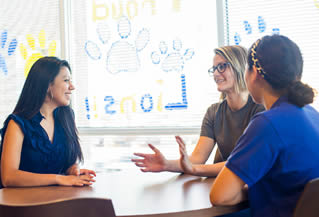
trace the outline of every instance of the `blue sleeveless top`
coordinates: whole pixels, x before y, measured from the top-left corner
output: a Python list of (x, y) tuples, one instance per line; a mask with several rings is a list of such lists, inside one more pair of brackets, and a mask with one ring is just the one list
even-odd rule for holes
[(34, 173), (49, 174), (64, 174), (70, 165), (66, 165), (67, 163), (67, 141), (65, 133), (61, 125), (56, 118), (56, 114), (57, 108), (54, 112), (54, 121), (55, 121), (53, 142), (51, 143), (47, 134), (40, 124), (41, 120), (44, 118), (39, 111), (32, 119), (28, 120), (21, 117), (13, 114), (9, 115), (4, 124), (4, 126), (1, 132), (2, 139), (1, 144), (1, 154), (2, 152), (2, 146), (4, 138), (5, 133), (9, 122), (11, 120), (15, 121), (20, 127), (24, 135), (24, 138), (22, 146), (21, 156), (19, 169), (25, 171)]

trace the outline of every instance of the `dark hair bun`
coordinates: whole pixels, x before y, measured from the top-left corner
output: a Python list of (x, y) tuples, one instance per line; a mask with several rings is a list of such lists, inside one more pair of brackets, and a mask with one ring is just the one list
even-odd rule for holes
[(302, 107), (308, 104), (312, 103), (315, 95), (315, 93), (314, 89), (309, 86), (310, 85), (305, 84), (300, 81), (296, 81), (291, 85), (290, 86), (288, 90), (288, 101), (300, 107)]

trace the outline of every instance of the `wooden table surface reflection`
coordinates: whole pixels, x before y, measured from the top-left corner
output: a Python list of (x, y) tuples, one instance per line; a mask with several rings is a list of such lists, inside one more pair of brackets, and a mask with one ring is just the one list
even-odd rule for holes
[(194, 216), (209, 217), (234, 212), (242, 209), (248, 207), (247, 202), (235, 206), (213, 207), (210, 203), (209, 198), (209, 194), (214, 178), (203, 178), (187, 175), (181, 175), (174, 173), (143, 173), (138, 170), (130, 170), (116, 171), (101, 173), (97, 173), (96, 182), (92, 186), (82, 187), (67, 187), (55, 186), (43, 187), (21, 188), (7, 188), (0, 190), (0, 203), (9, 205), (24, 204), (34, 204), (58, 200), (65, 198), (94, 197), (108, 198), (112, 199), (113, 205), (117, 216), (128, 216), (159, 217), (170, 216), (174, 217), (183, 216)]

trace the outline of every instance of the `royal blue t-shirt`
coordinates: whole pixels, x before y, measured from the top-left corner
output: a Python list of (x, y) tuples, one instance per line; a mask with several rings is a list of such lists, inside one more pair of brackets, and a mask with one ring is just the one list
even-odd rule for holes
[[(40, 112), (37, 114), (30, 120), (25, 119), (17, 115), (12, 114), (6, 119), (3, 130), (1, 130), (2, 142), (3, 144), (4, 137), (9, 121), (12, 120), (18, 124), (24, 135), (24, 138), (22, 146), (21, 156), (19, 169), (25, 171), (36, 173), (47, 174), (64, 174), (70, 165), (66, 165), (67, 159), (67, 142), (65, 134), (63, 129), (56, 117), (57, 108), (54, 112), (54, 118), (55, 122), (53, 142), (50, 141), (48, 136), (46, 132), (40, 124), (41, 120), (44, 118)], [(2, 143), (1, 145), (1, 153), (2, 151)]]
[(240, 138), (237, 145), (228, 159), (226, 166), (246, 183), (249, 188), (248, 192), (252, 216), (257, 217), (288, 217), (292, 215), (298, 199), (308, 181), (319, 176), (319, 113), (312, 107), (309, 104), (301, 108), (289, 103), (286, 97), (280, 97), (274, 104), (270, 110), (256, 114), (251, 121), (244, 133)]

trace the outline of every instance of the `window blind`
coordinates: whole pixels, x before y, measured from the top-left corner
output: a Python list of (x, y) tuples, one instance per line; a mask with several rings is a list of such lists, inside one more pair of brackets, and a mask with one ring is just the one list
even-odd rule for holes
[(172, 129), (192, 127), (199, 127), (208, 106), (213, 103), (218, 101), (219, 95), (216, 89), (213, 79), (208, 76), (207, 69), (212, 65), (213, 49), (217, 46), (216, 19), (215, 2), (210, 0), (200, 1), (163, 0), (159, 1), (151, 0), (138, 1), (130, 0), (109, 1), (103, 0), (71, 0), (70, 56), (76, 88), (74, 100), (74, 109), (76, 113), (77, 123), (79, 127), (97, 128), (104, 127), (116, 129), (131, 128), (163, 128), (168, 127)]
[[(278, 1), (274, 0), (262, 1), (258, 1), (248, 0), (244, 1), (226, 0), (224, 10), (225, 17), (224, 21), (225, 31), (225, 41), (229, 44), (239, 44), (249, 48), (253, 42), (267, 34), (275, 34), (279, 33), (288, 37), (298, 44), (301, 50), (304, 61), (304, 68), (302, 81), (310, 85), (317, 90), (319, 90), (319, 73), (317, 65), (319, 62), (319, 25), (319, 5), (317, 0), (310, 0), (292, 1), (286, 0)], [(318, 110), (319, 107), (318, 100), (315, 100), (314, 105)]]
[(1, 0), (0, 15), (0, 98), (2, 99), (0, 105), (0, 121), (1, 129), (4, 120), (13, 110), (16, 104), (28, 71), (34, 62), (40, 57), (46, 55), (51, 55), (60, 56), (60, 15), (59, 11), (60, 7), (59, 1), (53, 0), (32, 0), (28, 1), (12, 0)]

